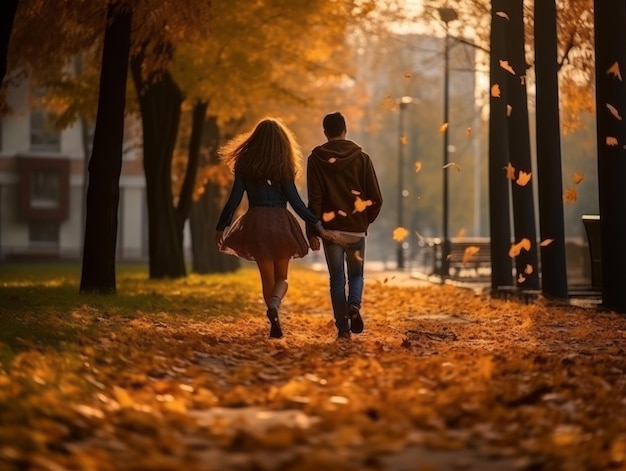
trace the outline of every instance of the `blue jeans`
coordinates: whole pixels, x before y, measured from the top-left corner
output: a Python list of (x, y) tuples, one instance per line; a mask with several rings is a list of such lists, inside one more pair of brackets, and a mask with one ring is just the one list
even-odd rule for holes
[[(360, 308), (364, 284), (365, 236), (357, 242), (350, 244), (337, 244), (323, 239), (324, 251), (330, 277), (330, 293), (336, 327), (339, 332), (349, 331), (349, 326), (346, 314), (348, 305), (353, 304)], [(346, 280), (348, 284), (348, 292), (346, 298)]]

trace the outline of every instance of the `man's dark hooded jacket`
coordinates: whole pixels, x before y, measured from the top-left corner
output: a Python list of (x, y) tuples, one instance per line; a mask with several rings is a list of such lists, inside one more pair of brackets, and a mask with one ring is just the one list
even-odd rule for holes
[[(307, 161), (308, 206), (314, 214), (321, 218), (325, 229), (359, 233), (366, 233), (369, 226), (376, 218), (381, 210), (383, 199), (373, 165), (369, 156), (354, 142), (343, 139), (329, 141), (313, 150)], [(307, 224), (307, 235), (315, 234), (314, 228)]]

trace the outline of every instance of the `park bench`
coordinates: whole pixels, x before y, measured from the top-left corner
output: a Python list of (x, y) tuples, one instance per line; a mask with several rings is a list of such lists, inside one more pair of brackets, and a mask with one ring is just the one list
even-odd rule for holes
[[(465, 237), (461, 238), (451, 238), (448, 259), (449, 276), (455, 278), (477, 277), (489, 275), (491, 267), (490, 239), (483, 237)], [(434, 239), (428, 244), (434, 251), (433, 262), (434, 260), (433, 273), (441, 273), (441, 261), (443, 248), (441, 239)]]

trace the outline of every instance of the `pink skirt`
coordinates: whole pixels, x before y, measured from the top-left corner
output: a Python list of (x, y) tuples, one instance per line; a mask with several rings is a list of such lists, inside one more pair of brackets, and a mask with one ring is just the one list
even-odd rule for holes
[(220, 251), (228, 254), (235, 255), (250, 261), (264, 261), (280, 259), (300, 258), (305, 256), (308, 252), (309, 248), (300, 225), (292, 213), (285, 208), (275, 207), (251, 207), (241, 216), (235, 220), (225, 234), (224, 241)]

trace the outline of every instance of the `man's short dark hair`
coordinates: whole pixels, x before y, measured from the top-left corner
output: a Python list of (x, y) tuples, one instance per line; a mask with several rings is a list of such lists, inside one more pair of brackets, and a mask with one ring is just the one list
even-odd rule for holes
[(346, 129), (346, 124), (344, 118), (340, 112), (337, 112), (326, 115), (323, 120), (323, 128), (325, 133), (328, 138), (334, 138), (340, 136)]

